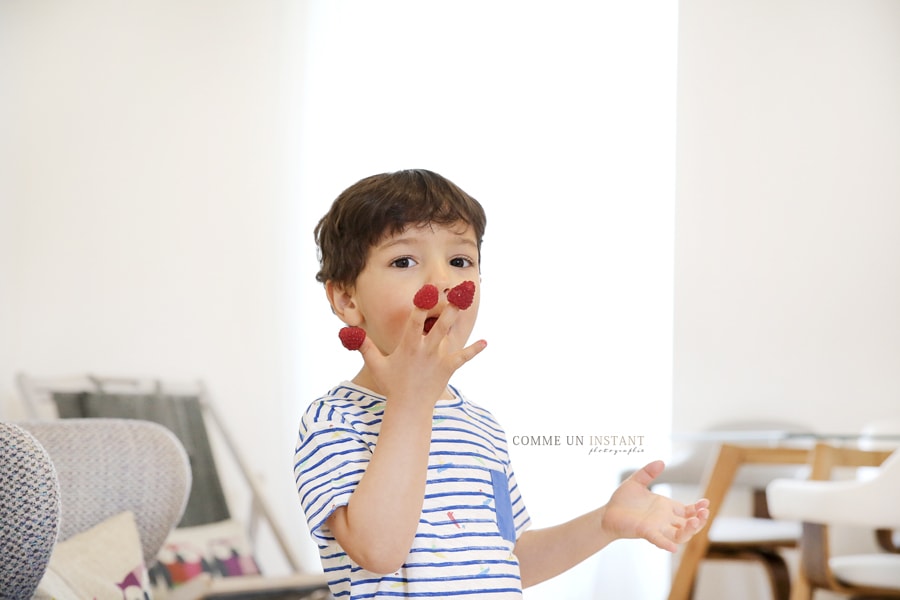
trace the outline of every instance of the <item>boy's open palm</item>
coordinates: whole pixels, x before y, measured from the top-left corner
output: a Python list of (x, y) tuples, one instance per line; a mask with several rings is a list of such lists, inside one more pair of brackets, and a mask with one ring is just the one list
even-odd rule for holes
[(650, 491), (649, 487), (654, 479), (661, 474), (664, 468), (662, 461), (654, 461), (633, 474), (615, 491), (607, 505), (603, 518), (603, 528), (617, 537), (628, 538), (643, 538), (662, 549), (675, 552), (679, 544), (685, 543), (706, 524), (709, 515), (708, 500), (702, 499), (693, 504), (686, 505)]

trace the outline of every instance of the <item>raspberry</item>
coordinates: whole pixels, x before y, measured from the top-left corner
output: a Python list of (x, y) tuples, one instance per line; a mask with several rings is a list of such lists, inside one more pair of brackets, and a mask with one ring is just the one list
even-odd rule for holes
[(436, 286), (429, 284), (425, 284), (415, 295), (413, 301), (416, 307), (427, 310), (432, 308), (437, 305), (439, 298), (439, 292)]
[(462, 310), (469, 308), (473, 302), (475, 291), (475, 284), (471, 281), (464, 281), (450, 290), (448, 294), (448, 301)]
[(354, 326), (349, 327), (343, 327), (339, 332), (339, 337), (344, 347), (350, 350), (357, 350), (360, 348), (366, 337), (366, 333), (364, 329)]

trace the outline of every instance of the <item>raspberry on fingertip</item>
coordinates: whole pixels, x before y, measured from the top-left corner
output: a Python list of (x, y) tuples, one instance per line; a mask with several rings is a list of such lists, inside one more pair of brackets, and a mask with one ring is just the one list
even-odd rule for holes
[(439, 298), (439, 292), (437, 287), (431, 284), (425, 284), (415, 295), (413, 301), (416, 307), (426, 310), (430, 309), (437, 305)]

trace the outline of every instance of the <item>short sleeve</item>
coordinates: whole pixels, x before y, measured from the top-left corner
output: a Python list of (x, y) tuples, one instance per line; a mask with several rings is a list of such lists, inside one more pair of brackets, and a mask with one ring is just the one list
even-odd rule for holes
[(324, 523), (338, 507), (346, 505), (364, 473), (372, 455), (372, 450), (362, 434), (338, 415), (320, 410), (321, 406), (315, 404), (310, 406), (302, 421), (294, 459), (294, 474), (300, 500), (313, 538), (319, 543), (332, 537)]

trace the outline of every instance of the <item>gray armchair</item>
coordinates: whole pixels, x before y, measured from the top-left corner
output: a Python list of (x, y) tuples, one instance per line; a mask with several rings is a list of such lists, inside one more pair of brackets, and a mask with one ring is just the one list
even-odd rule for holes
[[(0, 423), (0, 586), (0, 598), (31, 598), (47, 573), (53, 551), (67, 541), (127, 512), (133, 516), (139, 548), (135, 548), (137, 560), (151, 566), (161, 546), (182, 515), (190, 488), (191, 472), (184, 448), (171, 432), (158, 424), (135, 420), (105, 419), (74, 419), (70, 420)], [(115, 559), (114, 550), (100, 546), (96, 560), (101, 565), (107, 558)]]
[(31, 598), (42, 578), (58, 536), (59, 522), (59, 488), (55, 469), (47, 452), (28, 432), (15, 425), (0, 422), (0, 558), (0, 598)]

